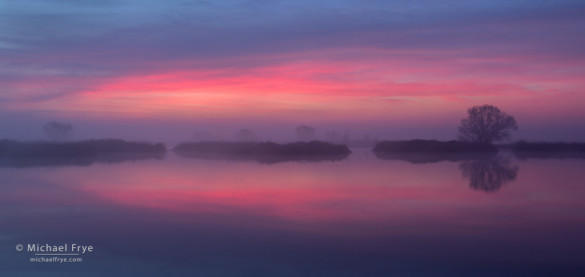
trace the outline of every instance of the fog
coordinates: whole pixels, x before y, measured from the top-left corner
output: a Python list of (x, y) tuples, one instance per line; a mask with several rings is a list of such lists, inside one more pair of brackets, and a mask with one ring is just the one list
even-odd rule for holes
[[(74, 126), (74, 134), (71, 139), (76, 140), (108, 138), (115, 138), (138, 141), (144, 141), (163, 142), (170, 146), (186, 141), (217, 140), (236, 140), (235, 135), (238, 130), (245, 128), (252, 130), (256, 140), (282, 142), (298, 140), (294, 132), (294, 128), (301, 124), (310, 126), (316, 129), (315, 139), (322, 140), (327, 140), (327, 131), (334, 131), (341, 135), (347, 133), (350, 141), (377, 140), (424, 139), (450, 140), (456, 139), (458, 120), (447, 123), (422, 122), (418, 123), (353, 122), (347, 123), (340, 122), (274, 121), (261, 120), (255, 121), (234, 119), (182, 120), (142, 118), (132, 119), (77, 119), (54, 116), (36, 116), (32, 114), (11, 114), (0, 117), (0, 139), (33, 140), (48, 140), (41, 127), (50, 121), (56, 121), (68, 123)], [(519, 120), (520, 129), (512, 134), (512, 141), (522, 139), (548, 141), (581, 141), (585, 134), (585, 124), (576, 122), (550, 126), (534, 124), (524, 124)]]

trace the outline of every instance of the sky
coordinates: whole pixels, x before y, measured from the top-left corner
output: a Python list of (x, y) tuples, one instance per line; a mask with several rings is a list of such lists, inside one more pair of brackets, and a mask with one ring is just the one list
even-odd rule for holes
[(188, 140), (203, 134), (209, 138), (230, 139), (239, 128), (253, 129), (261, 139), (286, 139), (293, 136), (293, 127), (302, 124), (314, 126), (321, 137), (327, 130), (350, 131), (353, 138), (360, 138), (366, 134), (382, 139), (456, 139), (458, 125), (469, 107), (486, 104), (495, 105), (516, 119), (520, 129), (512, 134), (512, 139), (585, 141), (585, 1), (542, 1), (534, 0), (444, 1), (340, 0), (307, 1), (247, 0), (203, 1), (171, 0), (164, 1), (134, 0), (0, 0), (0, 138), (43, 139), (42, 125), (53, 120), (74, 124), (77, 139), (96, 137), (174, 141)]

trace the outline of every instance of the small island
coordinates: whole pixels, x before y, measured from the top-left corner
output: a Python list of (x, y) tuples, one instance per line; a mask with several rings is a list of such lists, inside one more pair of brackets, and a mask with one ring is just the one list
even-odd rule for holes
[(284, 161), (331, 161), (345, 159), (351, 152), (346, 145), (335, 144), (319, 141), (297, 142), (282, 144), (271, 142), (232, 142), (210, 141), (204, 141), (202, 142), (188, 142), (182, 143), (174, 147), (173, 151), (182, 157), (193, 158), (214, 159), (253, 160), (263, 163), (272, 163)]
[(494, 145), (457, 141), (416, 140), (408, 140), (406, 141), (383, 141), (379, 143), (374, 147), (373, 151), (378, 159), (389, 160), (398, 160), (405, 161), (416, 164), (423, 163), (432, 163), (444, 161), (455, 161), (482, 159), (490, 157), (496, 154), (498, 150)]
[(423, 163), (445, 161), (443, 160), (454, 161), (490, 158), (498, 152), (498, 147), (494, 145), (494, 142), (510, 139), (510, 131), (518, 129), (515, 118), (507, 114), (494, 105), (482, 105), (469, 108), (467, 118), (462, 119), (458, 131), (459, 140), (443, 141), (414, 139), (416, 140), (388, 141), (383, 141), (378, 143), (373, 149), (373, 151), (379, 159), (399, 160), (403, 160), (415, 163)]
[(36, 141), (32, 142), (25, 142), (5, 139), (0, 141), (0, 166), (19, 167), (61, 165), (71, 165), (86, 166), (95, 163), (114, 163), (134, 160), (153, 159), (161, 159), (166, 154), (166, 146), (161, 143), (137, 142), (131, 142), (118, 139), (98, 139), (81, 141), (63, 142)]
[(95, 139), (91, 140), (68, 142), (50, 142), (44, 141), (28, 142), (24, 142), (12, 140), (0, 140), (0, 157), (16, 158), (37, 157), (68, 157), (91, 156), (102, 154), (129, 153), (150, 153), (165, 152), (166, 148), (163, 143), (132, 142), (116, 139)]
[(426, 140), (420, 140), (391, 141), (384, 141), (380, 142), (374, 147), (373, 151), (377, 153), (493, 153), (497, 152), (497, 148), (493, 145), (459, 141), (448, 141)]
[(515, 155), (520, 159), (537, 158), (585, 158), (585, 143), (579, 143), (575, 142), (571, 143), (561, 142), (534, 142), (520, 141), (513, 144), (511, 148)]
[(585, 143), (577, 143), (555, 142), (534, 142), (520, 141), (512, 145), (512, 150), (519, 152), (581, 152), (585, 153)]

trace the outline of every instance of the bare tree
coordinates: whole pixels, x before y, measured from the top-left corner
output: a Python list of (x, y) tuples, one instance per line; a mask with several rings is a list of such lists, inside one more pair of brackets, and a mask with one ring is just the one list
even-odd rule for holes
[(316, 131), (315, 130), (315, 129), (309, 126), (303, 125), (301, 125), (295, 128), (295, 133), (300, 140), (310, 140), (314, 139)]
[(69, 139), (73, 134), (74, 128), (72, 125), (65, 123), (58, 122), (54, 121), (48, 123), (43, 126), (43, 130), (49, 139), (56, 141), (60, 141)]
[(468, 117), (461, 120), (461, 124), (458, 129), (460, 140), (484, 144), (490, 144), (494, 142), (504, 140), (510, 138), (510, 130), (517, 130), (518, 128), (515, 118), (508, 115), (495, 106), (489, 105), (485, 105), (481, 106), (475, 106), (468, 109)]
[(249, 129), (243, 128), (236, 132), (235, 136), (234, 136), (236, 140), (241, 141), (252, 141), (256, 139), (256, 135), (255, 132)]

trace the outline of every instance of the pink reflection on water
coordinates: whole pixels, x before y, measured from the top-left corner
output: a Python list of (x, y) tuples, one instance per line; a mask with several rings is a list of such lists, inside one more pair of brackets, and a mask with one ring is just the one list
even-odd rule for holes
[[(230, 238), (226, 245), (253, 237), (273, 233), (277, 241), (292, 240), (291, 244), (303, 243), (307, 236), (316, 241), (328, 240), (331, 244), (366, 253), (392, 253), (416, 258), (437, 257), (444, 259), (471, 259), (539, 263), (543, 262), (578, 265), (582, 260), (582, 233), (585, 229), (585, 188), (582, 184), (585, 174), (582, 160), (539, 160), (513, 161), (519, 168), (518, 177), (494, 192), (474, 190), (463, 176), (458, 162), (414, 164), (399, 160), (378, 160), (371, 156), (355, 153), (349, 159), (341, 162), (260, 164), (252, 162), (186, 160), (171, 156), (166, 160), (109, 165), (97, 164), (90, 167), (71, 167), (0, 170), (6, 180), (13, 180), (16, 185), (0, 187), (0, 202), (11, 209), (0, 212), (8, 218), (17, 214), (27, 228), (71, 234), (88, 232), (91, 237), (121, 238), (131, 241), (140, 233), (150, 240), (168, 239), (178, 233), (195, 244), (207, 239), (221, 241)], [(83, 216), (89, 227), (78, 223), (77, 213)], [(204, 238), (190, 238), (193, 233), (198, 234)], [(215, 236), (216, 230), (224, 234)]]
[(123, 175), (116, 176), (104, 174), (108, 178), (83, 179), (76, 187), (118, 205), (191, 213), (238, 214), (251, 214), (268, 216), (303, 222), (344, 221), (376, 221), (382, 219), (398, 219), (427, 214), (429, 206), (444, 206), (454, 202), (473, 200), (459, 199), (459, 194), (452, 191), (468, 192), (468, 188), (464, 186), (456, 167), (451, 169), (452, 173), (444, 170), (436, 171), (443, 177), (432, 180), (411, 170), (412, 165), (398, 163), (388, 170), (385, 164), (361, 166), (357, 163), (343, 164), (286, 164), (271, 166), (263, 166), (252, 163), (228, 163), (209, 162), (205, 163), (175, 164), (173, 168), (155, 167), (146, 170), (137, 168), (140, 172), (125, 171)]
[(583, 217), (585, 188), (580, 182), (585, 176), (581, 169), (582, 161), (568, 160), (532, 160), (516, 163), (520, 165), (518, 178), (491, 194), (469, 188), (469, 180), (463, 177), (457, 162), (414, 164), (403, 161), (383, 161), (356, 152), (349, 160), (341, 162), (307, 163), (283, 163), (272, 165), (263, 165), (252, 162), (186, 160), (171, 156), (168, 160), (83, 167), (28, 169), (7, 172), (15, 178), (29, 178), (28, 183), (42, 182), (47, 185), (22, 186), (5, 201), (39, 203), (46, 206), (81, 206), (94, 205), (164, 212), (177, 215), (177, 220), (183, 220), (191, 215), (209, 215), (217, 217), (252, 216), (307, 226), (323, 226), (330, 229), (333, 225), (357, 223), (381, 228), (368, 228), (368, 232), (388, 232), (390, 228), (423, 233), (430, 230), (413, 227), (432, 226), (434, 232), (464, 233), (477, 228), (525, 228), (532, 225), (550, 229), (556, 224), (570, 224), (583, 225)]
[(162, 162), (129, 163), (116, 165), (96, 165), (86, 168), (69, 168), (42, 171), (42, 178), (86, 196), (80, 199), (41, 194), (30, 191), (19, 195), (38, 202), (72, 204), (90, 201), (104, 205), (160, 211), (177, 215), (177, 220), (184, 220), (191, 215), (212, 215), (218, 218), (229, 216), (253, 216), (316, 227), (331, 229), (333, 225), (357, 223), (381, 228), (367, 228), (369, 232), (430, 232), (423, 226), (432, 226), (433, 232), (468, 233), (470, 228), (525, 228), (534, 224), (546, 229), (548, 223), (579, 224), (585, 220), (581, 213), (585, 205), (580, 199), (585, 193), (585, 189), (577, 183), (585, 177), (579, 169), (580, 163), (573, 161), (530, 161), (521, 163), (519, 178), (492, 194), (471, 189), (455, 161), (414, 165), (403, 161), (383, 161), (370, 158), (362, 159), (357, 155), (346, 161), (329, 163), (285, 163), (273, 165), (262, 165), (250, 162), (184, 160), (172, 157)]

